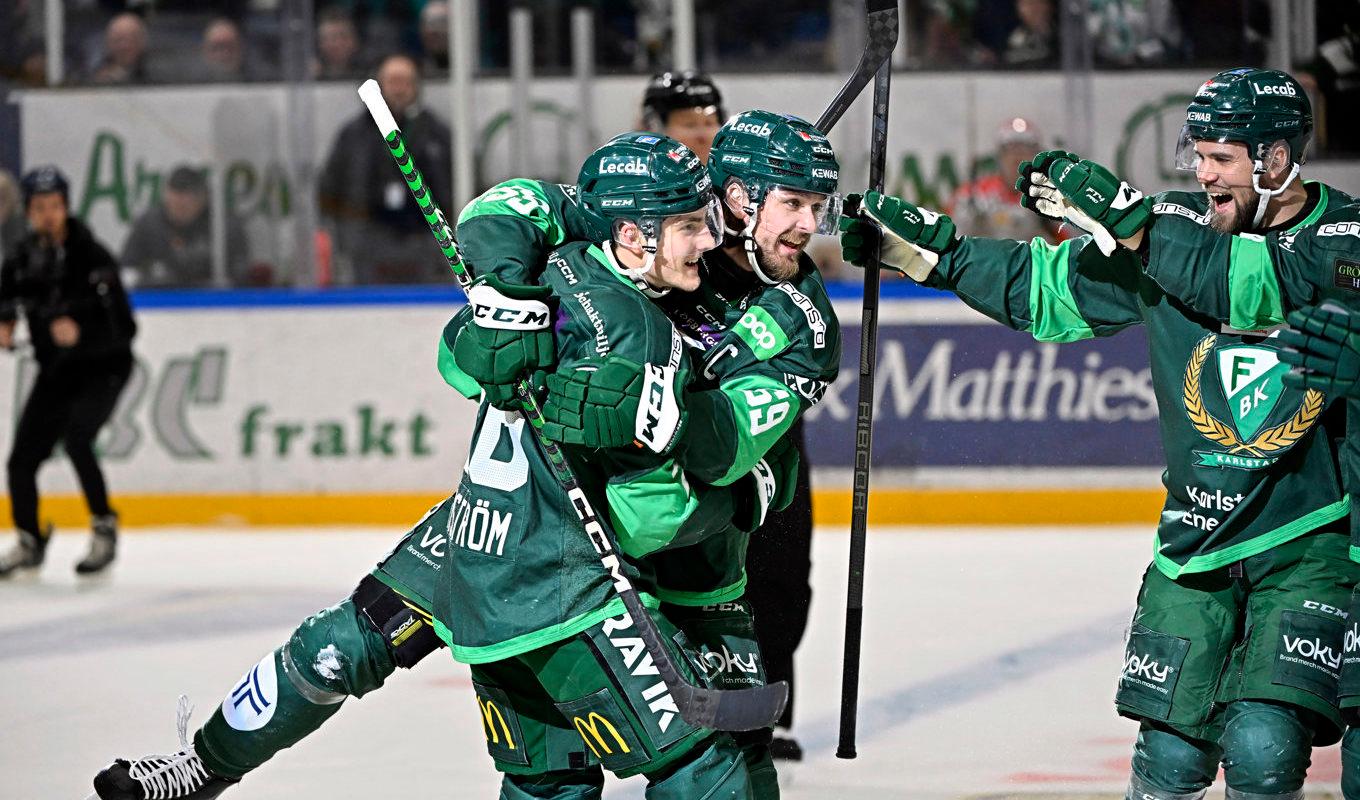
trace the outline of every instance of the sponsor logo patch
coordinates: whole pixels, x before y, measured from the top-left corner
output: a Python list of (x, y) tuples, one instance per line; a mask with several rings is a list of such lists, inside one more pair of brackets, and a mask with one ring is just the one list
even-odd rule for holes
[(1360, 293), (1360, 261), (1339, 258), (1334, 261), (1334, 285), (1338, 288), (1352, 292)]

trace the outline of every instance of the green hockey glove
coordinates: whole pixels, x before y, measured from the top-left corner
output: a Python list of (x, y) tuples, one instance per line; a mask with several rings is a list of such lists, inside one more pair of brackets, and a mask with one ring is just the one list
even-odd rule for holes
[(1064, 217), (1093, 236), (1102, 253), (1109, 255), (1113, 253), (1118, 240), (1130, 238), (1144, 227), (1152, 213), (1152, 201), (1126, 182), (1122, 181), (1101, 165), (1089, 160), (1074, 161), (1060, 158), (1051, 161), (1046, 172), (1065, 200)]
[(1062, 150), (1050, 150), (1037, 153), (1032, 160), (1022, 161), (1018, 169), (1018, 177), (1014, 187), (1021, 196), (1020, 202), (1023, 207), (1046, 219), (1060, 221), (1065, 220), (1064, 199), (1057, 187), (1047, 175), (1047, 169), (1056, 160), (1063, 159), (1075, 162), (1080, 160), (1079, 156)]
[(639, 364), (624, 357), (611, 355), (601, 359), (588, 359), (564, 366), (556, 373), (547, 376), (547, 397), (542, 407), (545, 423), (542, 431), (549, 438), (562, 443), (598, 449), (638, 445), (659, 453), (669, 452), (680, 437), (686, 419), (682, 392), (678, 391), (676, 372), (669, 367), (652, 364)]
[(507, 410), (517, 410), (520, 406), (513, 389), (526, 372), (552, 367), (556, 359), (554, 339), (551, 327), (552, 316), (548, 303), (552, 291), (547, 287), (506, 284), (492, 274), (477, 279), (467, 294), (473, 312), (472, 320), (459, 331), (452, 349), (454, 364), (480, 385), (490, 405)]
[(1280, 340), (1286, 347), (1280, 354), (1281, 360), (1293, 367), (1282, 379), (1288, 385), (1301, 388), (1313, 388), (1329, 395), (1360, 398), (1360, 313), (1350, 313), (1331, 302), (1322, 305), (1288, 313), (1287, 319), (1292, 328), (1281, 330)]
[(843, 215), (840, 222), (843, 259), (862, 268), (870, 259), (877, 235), (882, 237), (880, 265), (895, 270), (918, 282), (923, 282), (938, 263), (939, 256), (952, 248), (959, 238), (954, 223), (948, 216), (915, 206), (901, 199), (871, 191), (861, 197), (853, 194), (847, 197), (846, 207), (859, 206), (859, 215)]

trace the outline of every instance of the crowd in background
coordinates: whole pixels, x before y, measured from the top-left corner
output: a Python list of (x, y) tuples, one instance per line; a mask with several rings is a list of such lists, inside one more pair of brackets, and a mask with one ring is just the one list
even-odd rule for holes
[[(64, 0), (64, 83), (96, 85), (276, 80), (301, 77), (284, 73), (285, 3), (277, 0)], [(1271, 30), (1271, 0), (1090, 0), (1083, 19), (1095, 67), (1109, 69), (1263, 63)], [(1057, 0), (907, 0), (904, 28), (909, 67), (929, 69), (994, 68), (1056, 68), (1060, 65), (1063, 26)], [(783, 0), (776, 4), (696, 0), (696, 44), (701, 68), (711, 72), (836, 68), (835, 19), (839, 0)], [(382, 56), (398, 51), (414, 57), (429, 76), (448, 70), (448, 10), (447, 0), (315, 0), (311, 75), (320, 80), (349, 79), (370, 72)], [(586, 4), (594, 10), (597, 28), (595, 63), (600, 71), (652, 72), (667, 66), (671, 33), (671, 3), (667, 0), (540, 0), (525, 5), (533, 9), (537, 70), (560, 73), (571, 66), (569, 12)], [(0, 72), (25, 85), (45, 85), (44, 0), (17, 0), (0, 5)], [(481, 70), (496, 72), (508, 67), (510, 2), (479, 0), (477, 7)], [(1318, 3), (1317, 30), (1355, 39), (1357, 3)]]
[[(376, 75), (401, 125), (429, 150), (419, 157), (437, 199), (449, 204), (450, 140), (447, 123), (418, 103), (422, 82), (448, 73), (450, 9), (447, 0), (314, 0), (307, 58), (289, 58), (284, 0), (64, 0), (64, 85), (125, 86), (294, 80), (345, 81)], [(319, 222), (316, 282), (323, 284), (420, 283), (444, 279), (421, 219), (368, 120), (359, 114), (334, 134), (317, 174)], [(131, 287), (269, 286), (296, 280), (253, 249), (249, 228), (229, 209), (214, 216), (206, 164), (181, 164), (159, 178), (149, 207), (134, 221), (120, 254), (124, 282)], [(1083, 55), (1097, 70), (1265, 64), (1271, 29), (1269, 0), (1086, 0)], [(1063, 32), (1077, 23), (1059, 18), (1059, 0), (907, 0), (904, 35), (908, 69), (1057, 69), (1063, 66)], [(856, 4), (832, 0), (783, 0), (777, 4), (696, 0), (696, 41), (701, 67), (713, 72), (836, 69), (836, 16)], [(1321, 102), (1315, 155), (1347, 155), (1360, 150), (1360, 2), (1317, 3), (1318, 48), (1295, 71)], [(670, 0), (592, 0), (596, 29), (596, 70), (644, 75), (667, 66), (672, 33)], [(985, 155), (947, 206), (961, 222), (1002, 228), (1015, 220), (1007, 180), (986, 169), (1010, 162), (1017, 147), (1033, 152), (1049, 144), (1018, 120), (1005, 120), (994, 157)], [(0, 87), (48, 85), (44, 0), (0, 2)], [(536, 72), (561, 74), (571, 65), (569, 16), (580, 0), (535, 0), (533, 8)], [(509, 2), (478, 0), (479, 74), (505, 74), (509, 51)], [(0, 169), (0, 254), (25, 231), (12, 176)], [(829, 278), (844, 269), (830, 248), (812, 248), (824, 253)], [(368, 254), (383, 252), (381, 264)]]

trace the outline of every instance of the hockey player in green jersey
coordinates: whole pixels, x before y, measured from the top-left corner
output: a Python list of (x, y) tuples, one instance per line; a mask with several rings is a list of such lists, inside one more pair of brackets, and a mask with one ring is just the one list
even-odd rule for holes
[[(1086, 217), (1086, 224), (1117, 230), (1120, 244), (1144, 258), (1146, 271), (1161, 286), (1197, 311), (1239, 327), (1274, 327), (1287, 320), (1294, 328), (1280, 331), (1281, 363), (1296, 367), (1282, 377), (1286, 385), (1316, 391), (1347, 406), (1347, 434), (1340, 444), (1344, 484), (1353, 499), (1360, 490), (1360, 439), (1353, 434), (1360, 424), (1360, 407), (1356, 385), (1360, 370), (1360, 267), (1360, 204), (1335, 207), (1305, 227), (1277, 226), (1254, 234), (1205, 214), (1194, 220), (1168, 204), (1153, 205), (1152, 214), (1138, 216), (1122, 226), (1107, 210), (1091, 203), (1073, 182), (1052, 184), (1072, 210)], [(1348, 800), (1360, 800), (1360, 710), (1360, 629), (1354, 621), (1360, 613), (1360, 588), (1348, 605), (1348, 626), (1341, 658), (1339, 703), (1349, 728), (1343, 742), (1343, 789)], [(1353, 504), (1351, 518), (1351, 557), (1360, 561), (1360, 513)], [(1122, 184), (1103, 168), (1085, 161), (1085, 171), (1104, 184)], [(1190, 128), (1189, 142), (1203, 141), (1212, 131)], [(1066, 167), (1055, 164), (1050, 172), (1057, 174)], [(1197, 163), (1203, 173), (1210, 165)]]
[[(1132, 251), (1114, 247), (1151, 210), (1248, 230), (1302, 229), (1348, 198), (1330, 187), (1296, 180), (1312, 124), (1302, 87), (1284, 74), (1247, 69), (1220, 74), (1204, 85), (1186, 113), (1189, 125), (1216, 123), (1231, 114), (1239, 124), (1228, 133), (1207, 130), (1194, 141), (1206, 154), (1242, 150), (1244, 177), (1231, 181), (1228, 163), (1201, 178), (1206, 194), (1168, 193), (1149, 199), (1124, 186), (1085, 182), (1078, 190), (1100, 208), (1105, 231), (1058, 245), (959, 238), (947, 218), (871, 192), (863, 202), (868, 221), (852, 221), (842, 241), (849, 260), (863, 263), (871, 223), (884, 231), (884, 261), (929, 286), (950, 290), (987, 316), (1046, 341), (1061, 342), (1112, 334), (1132, 324), (1146, 324), (1167, 469), (1167, 500), (1157, 534), (1153, 563), (1144, 576), (1116, 700), (1118, 711), (1141, 722), (1128, 797), (1141, 800), (1202, 797), (1222, 762), (1230, 798), (1299, 798), (1312, 744), (1336, 742), (1342, 728), (1336, 700), (1346, 596), (1360, 571), (1347, 558), (1344, 521), (1350, 504), (1342, 489), (1335, 445), (1343, 429), (1319, 392), (1284, 385), (1279, 342), (1255, 325), (1227, 327), (1191, 307), (1187, 295), (1219, 290), (1186, 270), (1175, 252), (1153, 254), (1161, 268), (1192, 282), (1184, 291), (1167, 291)], [(1046, 181), (1072, 186), (1085, 162), (1047, 165)]]
[[(319, 727), (348, 696), (360, 696), (379, 687), (398, 666), (410, 667), (438, 646), (429, 617), (434, 581), (447, 548), (480, 544), (485, 555), (504, 551), (503, 513), (478, 514), (478, 505), (461, 506), (457, 495), (431, 510), (345, 602), (309, 618), (282, 648), (265, 656), (228, 696), (190, 745), (181, 715), (181, 752), (116, 763), (95, 780), (100, 798), (214, 798), (243, 775)], [(632, 501), (647, 503), (653, 517), (638, 540), (667, 533), (655, 520), (656, 503), (670, 497), (690, 528), (726, 531), (736, 513), (741, 528), (754, 528), (766, 508), (779, 506), (795, 462), (780, 465), (774, 453), (756, 456), (756, 475), (732, 489), (732, 500), (701, 486), (670, 486), (655, 469), (633, 481), (616, 480), (605, 490), (622, 513)], [(472, 338), (488, 349), (515, 340), (501, 331), (451, 323), (440, 359), (444, 373), (472, 395), (478, 391), (458, 369), (452, 354), (457, 342)], [(587, 711), (584, 731), (565, 737), (553, 736), (554, 758), (565, 763), (593, 764), (597, 760), (588, 735), (591, 728), (613, 735)], [(473, 451), (469, 471), (498, 481), (517, 472), (496, 466), (505, 455), (494, 448), (487, 452)], [(682, 150), (671, 141), (649, 136), (650, 142), (698, 186), (709, 180), (691, 156), (674, 161), (668, 155)], [(685, 287), (693, 285), (696, 257), (663, 259), (658, 265), (667, 279)], [(689, 236), (711, 246), (717, 215), (691, 212)], [(465, 317), (494, 318), (498, 301), (476, 288)], [(582, 301), (594, 337), (602, 332), (594, 326), (605, 298)], [(628, 328), (628, 337), (643, 332), (626, 316), (612, 315), (608, 327)], [(624, 285), (598, 263), (592, 267), (607, 276), (605, 296)], [(668, 368), (678, 340), (672, 336), (662, 339)], [(487, 385), (487, 397), (508, 397), (507, 386)], [(520, 352), (542, 354), (531, 332)], [(667, 720), (668, 737), (686, 728), (680, 719)], [(632, 168), (634, 155), (615, 153), (620, 168)], [(666, 743), (667, 754), (673, 761), (684, 744)], [(626, 287), (633, 304), (641, 306), (637, 290)], [(682, 360), (674, 380), (678, 384), (688, 367)], [(512, 466), (523, 449), (509, 447)], [(713, 503), (691, 502), (698, 495), (716, 499)], [(487, 728), (489, 746), (500, 732)], [(615, 616), (613, 633), (622, 633)], [(521, 296), (521, 304), (538, 301)]]
[[(802, 413), (818, 401), (837, 374), (840, 356), (839, 330), (819, 274), (803, 251), (813, 232), (835, 231), (838, 167), (826, 138), (803, 120), (763, 111), (739, 113), (718, 132), (710, 158), (709, 172), (728, 200), (725, 209), (728, 235), (723, 248), (704, 255), (701, 284), (696, 291), (671, 291), (655, 299), (702, 355), (702, 381), (686, 397), (689, 427), (671, 452), (690, 477), (722, 486), (747, 474)], [(656, 568), (664, 615), (676, 621), (709, 663), (719, 667), (720, 686), (744, 686), (764, 679), (748, 607), (741, 597), (745, 587), (744, 557), (749, 531), (733, 525), (723, 536), (710, 536), (694, 547), (669, 549), (647, 560)], [(572, 236), (604, 237), (608, 233), (594, 232), (570, 188), (517, 179), (493, 188), (463, 211), (457, 231), (470, 260), (480, 256), (497, 273), (528, 282), (545, 249)], [(615, 447), (631, 442), (639, 382), (623, 393), (611, 377), (625, 373), (605, 370), (557, 375), (545, 410), (549, 433), (574, 446)], [(734, 734), (745, 752), (757, 797), (776, 797), (778, 789), (768, 751), (769, 731)], [(487, 368), (479, 382), (508, 381), (514, 370)], [(516, 356), (505, 362), (517, 367), (534, 359)], [(498, 246), (483, 251), (476, 242), (493, 242)]]

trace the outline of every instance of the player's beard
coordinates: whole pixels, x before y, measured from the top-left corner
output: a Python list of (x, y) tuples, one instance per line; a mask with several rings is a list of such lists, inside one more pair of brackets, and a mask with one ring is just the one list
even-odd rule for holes
[(1233, 235), (1243, 232), (1252, 218), (1256, 209), (1256, 204), (1261, 202), (1261, 197), (1253, 195), (1254, 202), (1245, 203), (1233, 193), (1231, 212), (1226, 214), (1213, 210), (1209, 212), (1208, 224), (1216, 231), (1223, 234)]
[[(791, 280), (798, 275), (800, 267), (800, 259), (811, 237), (803, 238), (800, 244), (790, 241), (785, 241), (786, 237), (778, 237), (774, 243), (774, 248), (758, 247), (757, 253), (762, 269), (767, 276), (777, 281), (784, 281)], [(779, 253), (781, 242), (797, 247), (797, 252), (790, 257)]]

